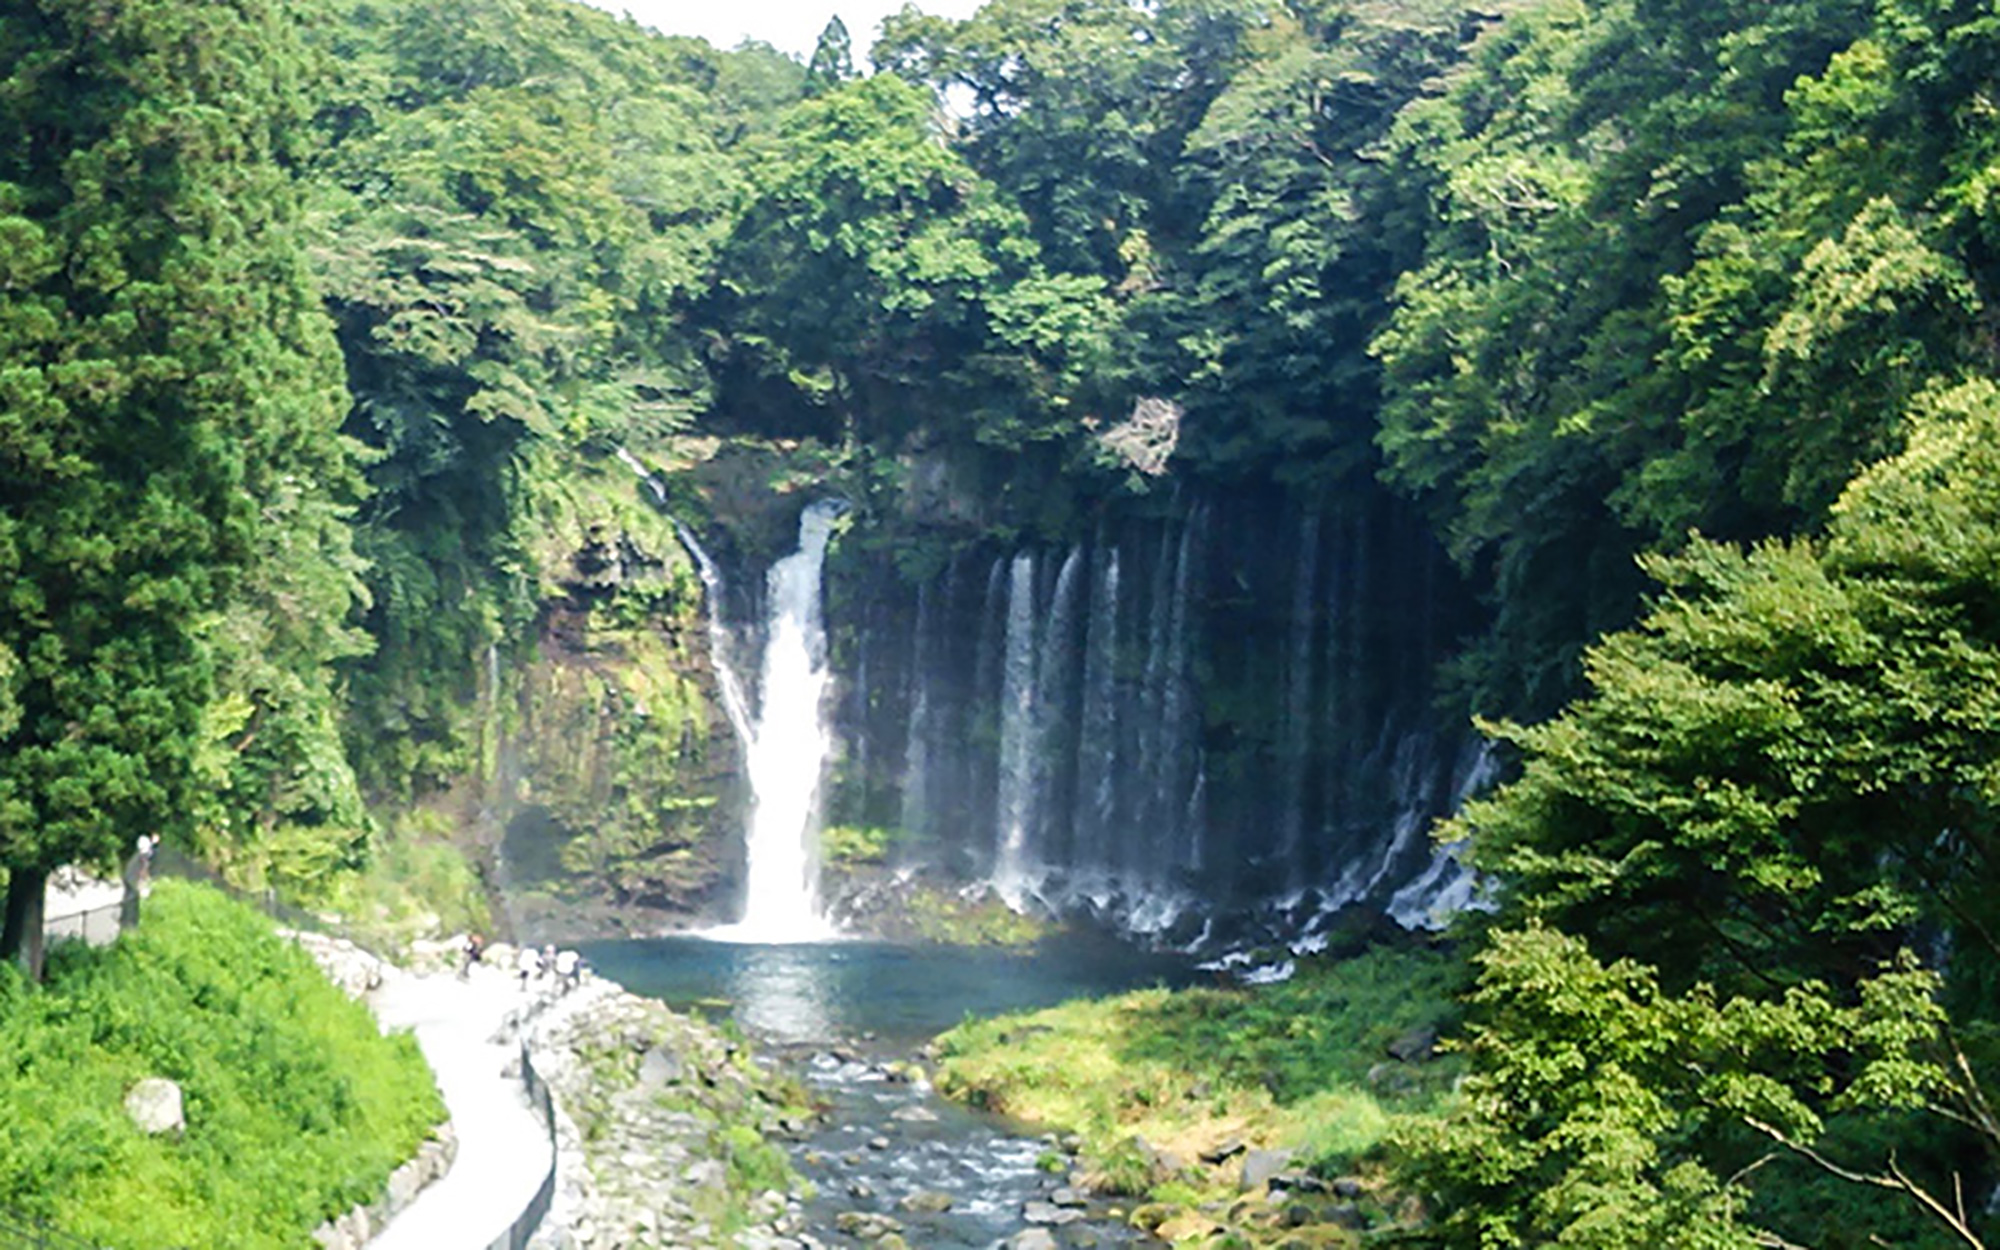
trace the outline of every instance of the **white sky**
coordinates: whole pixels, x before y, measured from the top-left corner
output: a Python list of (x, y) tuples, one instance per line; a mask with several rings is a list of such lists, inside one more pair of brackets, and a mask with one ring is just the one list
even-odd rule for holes
[[(802, 59), (808, 58), (829, 18), (837, 13), (850, 32), (857, 68), (865, 68), (867, 52), (879, 36), (882, 18), (903, 8), (905, 0), (584, 0), (596, 7), (615, 13), (629, 13), (638, 22), (666, 33), (698, 36), (723, 49), (732, 48), (746, 37), (761, 40)], [(916, 7), (925, 12), (964, 18), (978, 8), (978, 0), (919, 0)]]

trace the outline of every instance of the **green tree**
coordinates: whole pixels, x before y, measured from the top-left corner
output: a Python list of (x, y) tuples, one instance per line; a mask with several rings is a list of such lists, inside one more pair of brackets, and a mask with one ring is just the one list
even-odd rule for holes
[(371, 496), (356, 518), (359, 548), (369, 561), (368, 661), (351, 664), (347, 724), (352, 760), (371, 792), (389, 798), (446, 785), (472, 767), (469, 726), (486, 659), (522, 646), (537, 619), (530, 498), (584, 455), (626, 445), (642, 452), (683, 429), (709, 402), (709, 379), (687, 319), (741, 204), (743, 178), (723, 144), (765, 127), (764, 116), (797, 97), (799, 68), (768, 51), (724, 55), (694, 41), (661, 39), (604, 15), (558, 4), (486, 0), (473, 4), (352, 5), (312, 35), (338, 71), (321, 96), (317, 258), (356, 400), (346, 428), (371, 451)]
[(1996, 1058), (1996, 832), (2000, 832), (2000, 639), (1993, 630), (2000, 579), (2000, 388), (1984, 381), (1926, 393), (1915, 402), (1907, 450), (1860, 475), (1836, 504), (1824, 538), (1764, 543), (1746, 551), (1703, 541), (1647, 565), (1664, 589), (1639, 628), (1609, 637), (1589, 653), (1590, 696), (1541, 726), (1488, 726), (1523, 752), (1521, 779), (1468, 808), (1452, 828), (1506, 884), (1504, 922), (1485, 954), (1470, 1045), (1475, 1069), (1461, 1113), (1422, 1138), (1420, 1169), (1440, 1194), (1452, 1244), (1744, 1245), (1785, 1240), (1858, 1247), (1877, 1235), (1929, 1245), (1989, 1235), (1952, 1195), (1988, 1183), (2000, 1144), (1984, 1092)]
[[(287, 584), (330, 576), (336, 589), (288, 606), (291, 645), (272, 660), (303, 684), (322, 680), (326, 645), (347, 607), (336, 573), (312, 572), (326, 558), (338, 561), (345, 542), (328, 508), (345, 475), (339, 358), (307, 274), (290, 171), (300, 156), (304, 61), (285, 5), (257, 0), (221, 5), (125, 0), (110, 5), (51, 0), (0, 19), (0, 647), (18, 661), (8, 683), (14, 715), (0, 747), (0, 858), (11, 874), (1, 951), (37, 967), (43, 878), (56, 865), (108, 865), (141, 832), (190, 839), (200, 810), (198, 759), (218, 672), (243, 658), (230, 639), (243, 613), (261, 615), (270, 629)], [(256, 702), (269, 692), (247, 680), (236, 696)]]
[(806, 68), (804, 89), (806, 96), (817, 95), (837, 87), (855, 77), (849, 33), (841, 19), (836, 15), (831, 17), (821, 32)]

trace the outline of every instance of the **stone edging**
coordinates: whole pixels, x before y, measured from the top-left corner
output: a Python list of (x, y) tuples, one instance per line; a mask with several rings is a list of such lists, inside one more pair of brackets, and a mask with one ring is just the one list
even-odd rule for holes
[(425, 1188), (448, 1173), (457, 1152), (457, 1139), (451, 1120), (438, 1126), (412, 1157), (391, 1174), (382, 1197), (369, 1204), (357, 1206), (336, 1219), (329, 1220), (313, 1232), (312, 1237), (326, 1250), (360, 1250), (395, 1217), (412, 1205)]

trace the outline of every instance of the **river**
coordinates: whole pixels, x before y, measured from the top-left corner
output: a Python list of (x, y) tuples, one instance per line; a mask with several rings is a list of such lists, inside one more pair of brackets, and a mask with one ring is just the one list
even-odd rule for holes
[[(825, 1245), (858, 1245), (856, 1217), (885, 1216), (901, 1224), (909, 1245), (951, 1250), (991, 1247), (1029, 1226), (1022, 1213), (1029, 1202), (1045, 1202), (1067, 1183), (1050, 1140), (1030, 1129), (947, 1103), (921, 1081), (898, 1080), (885, 1065), (916, 1056), (931, 1038), (970, 1015), (984, 1016), (1158, 983), (1185, 984), (1198, 975), (1184, 961), (1149, 955), (1110, 941), (1080, 937), (1059, 938), (1030, 952), (896, 945), (866, 941), (757, 945), (678, 937), (587, 943), (581, 949), (600, 974), (672, 1006), (733, 1018), (746, 1032), (791, 1061), (828, 1109), (820, 1124), (793, 1145), (794, 1160), (818, 1192), (806, 1207), (810, 1233)], [(1124, 1225), (1108, 1203), (1095, 1201), (1060, 1232), (1062, 1245), (1157, 1245)], [(915, 1194), (950, 1197), (947, 1211), (913, 1212), (903, 1204)]]

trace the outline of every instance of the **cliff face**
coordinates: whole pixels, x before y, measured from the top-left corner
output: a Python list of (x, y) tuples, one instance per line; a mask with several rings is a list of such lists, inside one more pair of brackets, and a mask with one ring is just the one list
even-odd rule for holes
[(545, 500), (537, 543), (544, 606), (531, 652), (494, 675), (503, 702), (486, 788), (493, 817), (503, 829), (497, 867), (503, 900), (514, 923), (538, 933), (660, 928), (723, 911), (739, 867), (740, 752), (716, 696), (700, 581), (667, 516), (649, 499), (639, 478), (616, 462), (579, 466), (558, 496)]

